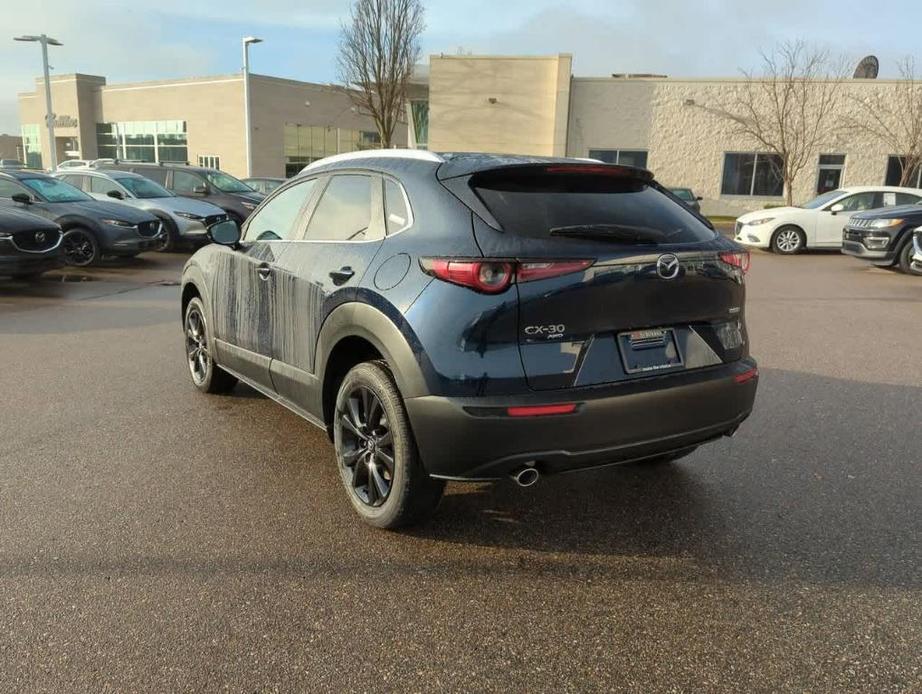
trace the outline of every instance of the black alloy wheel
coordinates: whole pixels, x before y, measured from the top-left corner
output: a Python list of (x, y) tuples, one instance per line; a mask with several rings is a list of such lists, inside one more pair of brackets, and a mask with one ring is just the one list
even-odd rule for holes
[(420, 522), (432, 514), (443, 493), (445, 481), (429, 477), (420, 459), (403, 400), (392, 375), (384, 361), (359, 363), (348, 372), (340, 385), (333, 414), (333, 437), (340, 476), (353, 508), (364, 521), (376, 527), (392, 529)]
[(65, 232), (62, 241), (62, 245), (64, 260), (67, 265), (78, 267), (85, 267), (94, 263), (98, 258), (99, 254), (98, 245), (92, 234), (83, 228), (75, 228)]
[(184, 340), (187, 364), (193, 383), (198, 390), (208, 393), (226, 393), (236, 385), (238, 379), (219, 367), (214, 361), (210, 350), (204, 308), (199, 297), (194, 297), (188, 304), (184, 319)]
[(393, 438), (381, 400), (370, 388), (364, 385), (356, 385), (346, 396), (346, 409), (339, 414), (342, 425), (341, 448), (341, 461), (349, 473), (353, 493), (365, 504), (374, 507), (383, 505), (389, 496), (394, 478), (394, 449)]

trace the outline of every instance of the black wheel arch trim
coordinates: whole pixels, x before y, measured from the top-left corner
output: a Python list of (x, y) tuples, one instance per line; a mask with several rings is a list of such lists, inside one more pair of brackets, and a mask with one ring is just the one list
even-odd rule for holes
[[(314, 370), (320, 383), (324, 383), (331, 354), (337, 345), (346, 338), (358, 337), (367, 341), (382, 355), (393, 375), (403, 398), (416, 397), (430, 393), (421, 361), (427, 360), (411, 328), (406, 324), (401, 328), (381, 310), (365, 303), (349, 302), (339, 306), (328, 315), (321, 328), (315, 353)], [(411, 343), (417, 344), (415, 351)]]

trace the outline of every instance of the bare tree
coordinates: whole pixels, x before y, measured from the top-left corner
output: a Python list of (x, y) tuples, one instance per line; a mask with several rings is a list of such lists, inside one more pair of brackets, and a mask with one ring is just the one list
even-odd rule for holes
[(352, 8), (350, 22), (342, 24), (338, 62), (339, 74), (343, 83), (352, 88), (352, 98), (359, 110), (371, 116), (377, 127), (382, 147), (392, 147), (394, 130), (404, 114), (408, 81), (420, 55), (420, 37), (424, 28), (424, 10), (420, 0), (356, 0)]
[(841, 87), (846, 74), (844, 61), (831, 59), (827, 51), (809, 46), (802, 41), (780, 43), (772, 52), (762, 52), (762, 75), (744, 71), (745, 83), (724, 103), (710, 110), (731, 123), (732, 132), (749, 138), (756, 146), (778, 156), (772, 165), (783, 182), (787, 203), (793, 205), (794, 183), (797, 177), (812, 160), (821, 145), (838, 126), (838, 111), (841, 101)]
[(869, 95), (856, 91), (850, 96), (856, 115), (846, 118), (845, 127), (850, 130), (870, 135), (886, 145), (891, 152), (899, 157), (901, 172), (900, 186), (906, 186), (913, 182), (922, 163), (922, 85), (917, 74), (914, 57), (908, 56), (899, 61), (900, 80), (893, 90), (875, 90)]

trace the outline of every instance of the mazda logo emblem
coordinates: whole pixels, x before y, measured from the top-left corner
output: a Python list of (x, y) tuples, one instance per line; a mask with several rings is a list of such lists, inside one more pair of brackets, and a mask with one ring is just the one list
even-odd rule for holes
[(656, 264), (656, 270), (659, 277), (668, 280), (674, 279), (679, 275), (680, 269), (680, 263), (678, 258), (672, 254), (666, 254), (659, 257)]
[(34, 241), (37, 243), (42, 243), (46, 240), (46, 236), (45, 232), (36, 232), (34, 236)]

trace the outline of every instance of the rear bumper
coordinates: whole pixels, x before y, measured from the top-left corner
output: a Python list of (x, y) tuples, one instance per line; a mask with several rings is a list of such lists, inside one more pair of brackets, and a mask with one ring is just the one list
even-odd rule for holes
[[(431, 476), (451, 479), (482, 480), (502, 478), (526, 464), (535, 463), (543, 473), (558, 473), (645, 458), (684, 449), (730, 434), (752, 412), (758, 377), (739, 383), (736, 378), (755, 367), (755, 361), (743, 360), (732, 364), (601, 387), (535, 393), (523, 396), (476, 398), (453, 398), (429, 396), (408, 399), (406, 403), (423, 464)], [(506, 417), (505, 407), (556, 404), (578, 402), (576, 413), (534, 417)]]

